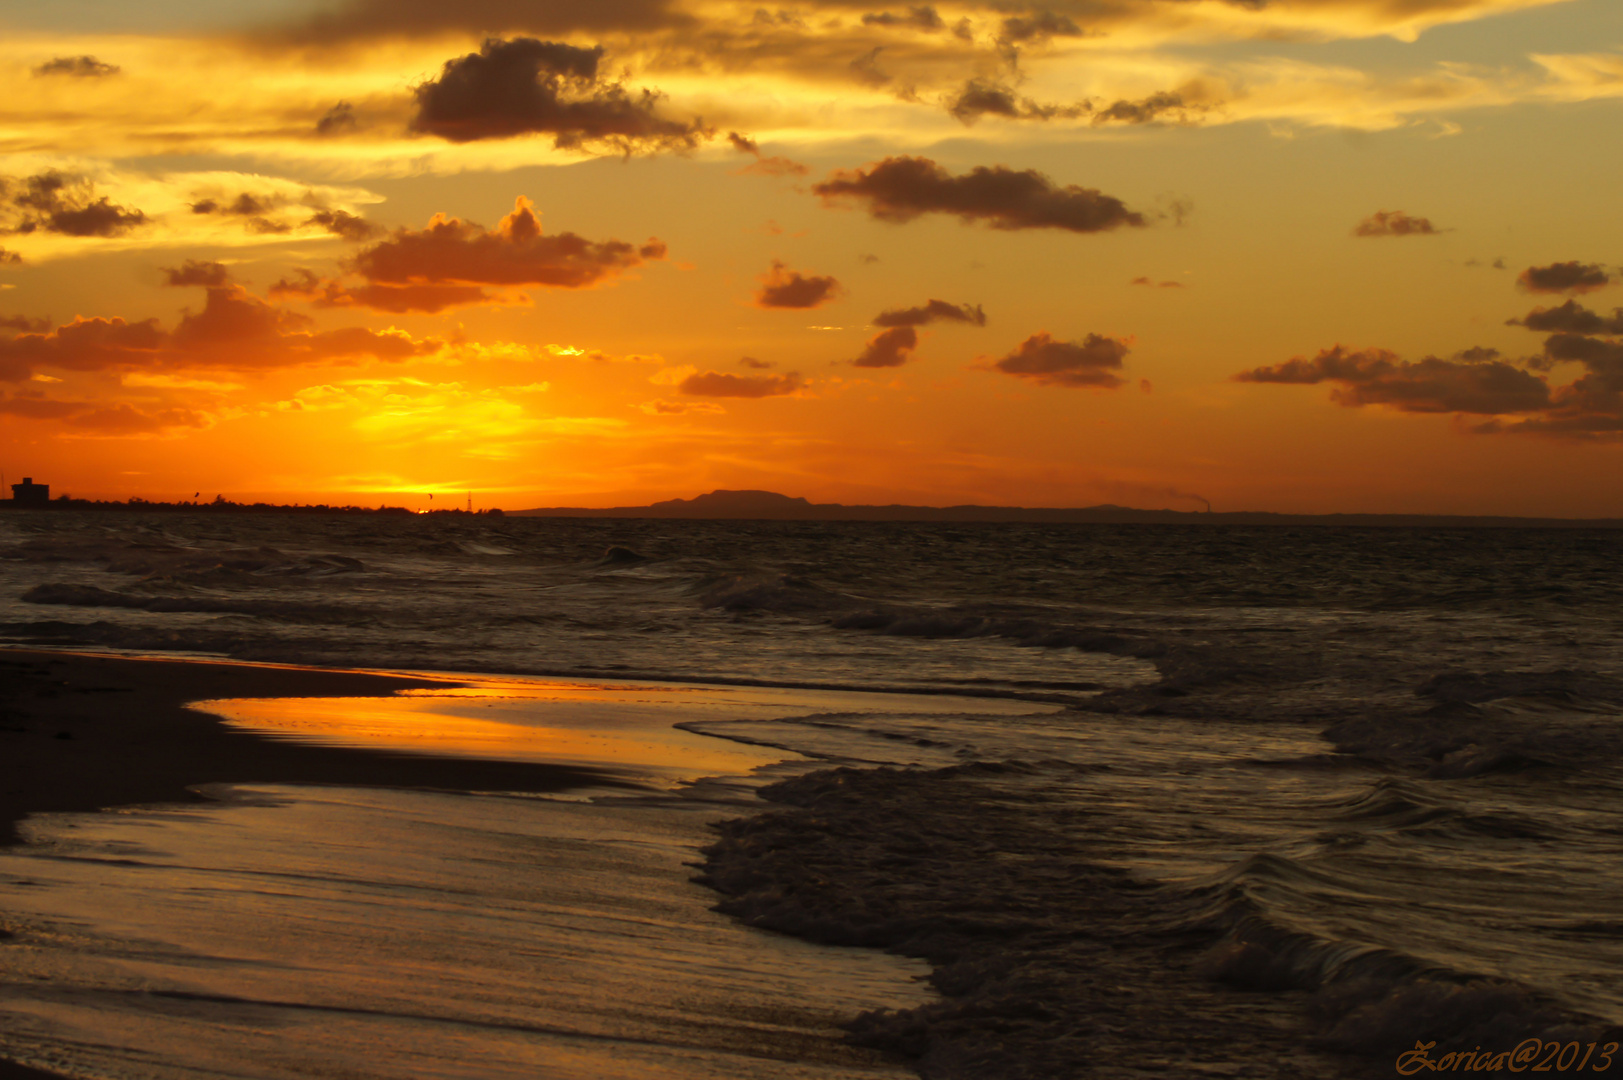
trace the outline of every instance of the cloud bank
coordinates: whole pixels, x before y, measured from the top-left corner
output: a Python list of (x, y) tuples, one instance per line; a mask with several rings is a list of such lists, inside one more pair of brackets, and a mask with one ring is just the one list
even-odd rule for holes
[(400, 361), (438, 352), (442, 346), (436, 339), (418, 339), (396, 329), (379, 332), (359, 327), (320, 331), (308, 318), (266, 302), (231, 280), (226, 268), (218, 263), (190, 261), (164, 272), (171, 286), (205, 288), (205, 304), (199, 312), (187, 311), (172, 330), (163, 329), (156, 318), (133, 322), (117, 317), (81, 317), (54, 330), (36, 330), (0, 340), (0, 381), (22, 382), (43, 368), (85, 372), (124, 372), (198, 368), (245, 370), (281, 368), (320, 362), (349, 362), (361, 359)]
[[(656, 238), (639, 245), (617, 240), (591, 241), (572, 233), (545, 234), (531, 200), (519, 195), (513, 210), (492, 229), (437, 213), (423, 230), (401, 229), (355, 254), (348, 267), (365, 281), (355, 286), (302, 269), (272, 286), (271, 296), (306, 299), (322, 307), (363, 307), (394, 313), (433, 313), (457, 306), (513, 302), (510, 295), (500, 290), (529, 286), (578, 290), (606, 283), (645, 263), (665, 258), (666, 246)], [(335, 211), (328, 229), (342, 235), (345, 229), (359, 234), (366, 222)]]

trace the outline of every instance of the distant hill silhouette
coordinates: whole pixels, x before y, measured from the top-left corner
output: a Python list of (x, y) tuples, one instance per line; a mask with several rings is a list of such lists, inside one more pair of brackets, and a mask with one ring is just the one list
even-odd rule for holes
[(1139, 509), (1106, 504), (1082, 508), (1034, 508), (978, 505), (939, 506), (814, 504), (805, 499), (762, 490), (718, 490), (689, 499), (672, 499), (637, 507), (589, 508), (561, 507), (511, 511), (510, 515), (538, 517), (835, 521), (1000, 522), (1055, 523), (1328, 526), (1357, 527), (1508, 527), (1623, 528), (1623, 519), (1579, 519), (1436, 515), (1355, 514), (1304, 515), (1257, 512), (1213, 512)]

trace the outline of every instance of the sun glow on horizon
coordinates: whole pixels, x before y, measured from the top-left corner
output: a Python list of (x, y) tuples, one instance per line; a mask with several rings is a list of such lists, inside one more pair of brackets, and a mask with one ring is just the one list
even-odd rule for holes
[(1054, 7), (1044, 15), (977, 3), (861, 13), (836, 5), (758, 19), (753, 5), (671, 0), (682, 19), (636, 27), (603, 12), (573, 27), (527, 27), (536, 12), (496, 5), (512, 25), (491, 37), (451, 8), (422, 15), (341, 0), (323, 21), (273, 3), (239, 31), (177, 12), (141, 33), (85, 33), (42, 14), (0, 43), (0, 144), (0, 467), (88, 497), (309, 502), (448, 499), (474, 491), (510, 507), (635, 505), (717, 489), (770, 489), (826, 502), (1083, 506), (1106, 502), (1283, 510), (1622, 515), (1623, 392), (1614, 388), (1623, 217), (1605, 182), (1620, 163), (1615, 141), (1594, 138), (1623, 105), (1623, 34), (1623, 13), (1603, 0), (1308, 0), (1250, 8), (1218, 3)]

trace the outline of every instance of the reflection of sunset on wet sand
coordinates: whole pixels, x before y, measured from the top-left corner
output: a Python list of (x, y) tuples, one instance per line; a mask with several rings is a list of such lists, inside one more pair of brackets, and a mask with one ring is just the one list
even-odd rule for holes
[[(712, 775), (742, 773), (799, 755), (770, 744), (759, 748), (691, 732), (673, 725), (707, 725), (710, 731), (751, 730), (747, 722), (798, 718), (838, 709), (864, 708), (883, 713), (941, 710), (939, 698), (740, 687), (585, 684), (546, 680), (479, 680), (470, 686), (405, 691), (388, 698), (316, 699), (270, 699), (200, 702), (194, 707), (223, 718), (236, 727), (275, 738), (322, 745), (518, 761), (544, 762), (599, 769), (626, 778), (650, 778), (663, 785)], [(989, 712), (1029, 713), (1030, 704), (985, 702)]]

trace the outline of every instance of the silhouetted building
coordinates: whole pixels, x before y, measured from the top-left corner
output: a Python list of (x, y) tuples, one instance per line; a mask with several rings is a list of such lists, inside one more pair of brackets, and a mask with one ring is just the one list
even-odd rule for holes
[(11, 485), (13, 504), (20, 506), (45, 506), (49, 504), (49, 484), (35, 484), (30, 477), (25, 477), (21, 483)]

